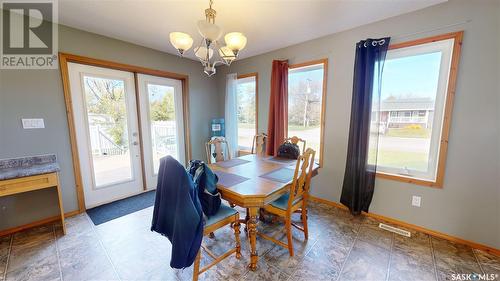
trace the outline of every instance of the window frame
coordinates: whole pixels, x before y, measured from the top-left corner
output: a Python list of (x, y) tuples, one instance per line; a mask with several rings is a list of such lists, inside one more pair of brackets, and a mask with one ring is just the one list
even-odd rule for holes
[(446, 159), (447, 153), (452, 111), (456, 89), (457, 76), (461, 49), (463, 38), (463, 31), (458, 31), (424, 38), (400, 43), (390, 45), (388, 50), (392, 50), (409, 47), (446, 40), (453, 39), (454, 41), (453, 47), (451, 55), (451, 60), (448, 81), (448, 86), (446, 92), (445, 101), (443, 110), (444, 112), (441, 130), (441, 136), (439, 142), (437, 158), (437, 167), (436, 176), (434, 181), (412, 177), (411, 176), (399, 175), (377, 171), (376, 177), (386, 179), (398, 181), (413, 184), (437, 188), (442, 188), (445, 174)]
[[(255, 112), (255, 135), (259, 134), (258, 133), (259, 124), (258, 119), (258, 100), (259, 102), (258, 95), (258, 80), (258, 72), (252, 72), (250, 73), (249, 73), (237, 75), (237, 80), (253, 77), (255, 78), (255, 101), (256, 105)], [(251, 154), (251, 150), (240, 149), (238, 146), (238, 155), (241, 156)]]
[[(319, 167), (323, 167), (324, 151), (324, 142), (325, 120), (326, 101), (327, 89), (328, 67), (328, 58), (324, 58), (320, 59), (294, 64), (289, 64), (288, 70), (305, 67), (323, 64), (323, 71), (322, 100), (320, 118), (320, 147)], [(288, 115), (285, 123), (286, 136), (288, 136)]]

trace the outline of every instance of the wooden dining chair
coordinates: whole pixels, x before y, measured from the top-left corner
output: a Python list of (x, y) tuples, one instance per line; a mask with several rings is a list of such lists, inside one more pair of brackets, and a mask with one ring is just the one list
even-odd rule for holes
[[(212, 156), (215, 160), (215, 162), (225, 161), (231, 159), (231, 155), (229, 145), (227, 141), (225, 139), (221, 138), (214, 138), (206, 143), (206, 148), (207, 160), (208, 164), (212, 164)], [(212, 147), (214, 148), (213, 153), (212, 151)]]
[(290, 141), (290, 142), (299, 146), (300, 149), (300, 147), (298, 143), (301, 142), (302, 142), (302, 149), (301, 153), (304, 153), (305, 151), (306, 145), (306, 141), (296, 136), (291, 136), (293, 137), (286, 138), (284, 142)]
[(265, 155), (266, 151), (267, 141), (267, 134), (263, 133), (261, 134), (255, 135), (253, 140), (252, 145), (251, 154), (264, 155)]
[[(283, 247), (288, 248), (290, 256), (294, 256), (292, 240), (292, 232), (291, 225), (304, 232), (305, 239), (308, 240), (307, 211), (307, 203), (309, 195), (309, 191), (311, 178), (314, 164), (315, 152), (313, 149), (309, 148), (298, 158), (289, 192), (288, 192), (270, 204), (264, 207), (265, 211), (284, 219), (287, 238), (287, 244), (273, 237), (258, 232), (258, 235), (265, 239), (269, 240)], [(292, 214), (298, 210), (301, 210), (301, 220), (303, 225), (302, 227), (292, 222), (291, 219)]]
[[(227, 225), (231, 225), (233, 227), (235, 238), (235, 247), (218, 257), (203, 245), (201, 247), (194, 262), (193, 275), (193, 281), (198, 281), (198, 276), (235, 252), (237, 260), (241, 258), (240, 230), (239, 215), (238, 211), (235, 210), (223, 204), (222, 204), (219, 210), (215, 215), (211, 216), (206, 220), (203, 231), (203, 235), (205, 236)], [(200, 263), (202, 251), (205, 251), (212, 260), (209, 264), (200, 269)]]

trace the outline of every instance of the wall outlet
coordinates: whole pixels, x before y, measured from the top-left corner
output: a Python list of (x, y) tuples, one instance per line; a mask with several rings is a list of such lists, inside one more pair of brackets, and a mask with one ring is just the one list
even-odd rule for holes
[(44, 119), (39, 118), (33, 119), (29, 119), (23, 118), (22, 121), (23, 129), (30, 129), (45, 128), (44, 121)]
[(413, 196), (412, 199), (412, 206), (420, 207), (421, 205), (421, 196)]

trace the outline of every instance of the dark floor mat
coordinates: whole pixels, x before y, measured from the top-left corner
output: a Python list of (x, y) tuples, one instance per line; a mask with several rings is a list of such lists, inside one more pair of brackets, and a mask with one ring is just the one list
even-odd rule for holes
[(86, 212), (92, 220), (95, 225), (98, 225), (106, 222), (126, 215), (149, 207), (154, 205), (155, 197), (155, 190), (151, 191), (116, 201), (87, 210)]

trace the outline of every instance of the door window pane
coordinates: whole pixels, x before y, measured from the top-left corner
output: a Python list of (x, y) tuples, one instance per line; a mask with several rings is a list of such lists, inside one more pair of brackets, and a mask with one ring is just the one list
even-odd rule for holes
[(151, 137), (154, 175), (155, 173), (156, 175), (159, 168), (159, 159), (167, 155), (171, 155), (173, 158), (178, 159), (178, 151), (176, 119), (174, 93), (174, 87), (161, 85), (147, 84), (149, 107), (149, 115), (151, 127)]
[(133, 180), (131, 159), (129, 147), (128, 118), (128, 113), (124, 81), (120, 80), (87, 76), (83, 76), (84, 87), (85, 103), (87, 112), (89, 133), (90, 137), (93, 174), (96, 188), (120, 182)]
[(253, 139), (256, 133), (256, 75), (244, 78), (238, 79), (237, 92), (237, 103), (238, 133), (238, 145), (240, 150), (251, 150)]

